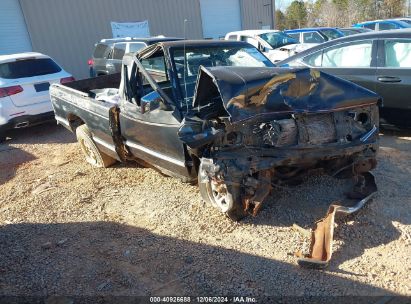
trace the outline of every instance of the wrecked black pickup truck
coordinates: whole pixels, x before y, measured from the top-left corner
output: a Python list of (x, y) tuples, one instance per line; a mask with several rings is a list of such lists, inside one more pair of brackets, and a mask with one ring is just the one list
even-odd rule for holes
[(264, 55), (247, 43), (230, 41), (175, 41), (161, 43), (147, 48), (137, 54), (127, 54), (123, 60), (121, 76), (117, 74), (72, 82), (64, 85), (52, 84), (50, 93), (57, 121), (76, 134), (88, 162), (97, 166), (108, 166), (117, 161), (138, 161), (156, 168), (168, 175), (178, 177), (186, 181), (198, 181), (202, 197), (234, 220), (239, 220), (248, 213), (256, 214), (273, 187), (290, 184), (312, 169), (322, 168), (330, 174), (347, 172), (357, 180), (352, 196), (361, 200), (372, 192), (366, 186), (368, 179), (367, 173), (375, 167), (378, 146), (379, 116), (377, 104), (380, 98), (370, 91), (349, 82), (315, 70), (275, 68)]

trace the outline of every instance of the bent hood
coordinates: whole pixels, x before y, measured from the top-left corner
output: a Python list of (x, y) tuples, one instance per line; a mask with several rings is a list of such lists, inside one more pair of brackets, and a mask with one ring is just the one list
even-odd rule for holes
[(275, 113), (328, 112), (341, 109), (353, 108), (358, 106), (378, 103), (379, 96), (371, 91), (350, 82), (317, 70), (305, 68), (304, 69), (239, 67), (216, 67), (208, 68), (201, 66), (197, 80), (196, 88), (193, 100), (193, 109), (200, 113), (206, 111), (211, 112), (203, 115), (208, 117), (229, 116), (233, 122), (249, 118), (255, 115), (265, 113)]

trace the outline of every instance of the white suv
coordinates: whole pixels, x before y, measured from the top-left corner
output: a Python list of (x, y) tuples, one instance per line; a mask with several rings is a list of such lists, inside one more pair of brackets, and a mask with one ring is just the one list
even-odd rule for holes
[(30, 52), (7, 55), (0, 55), (0, 142), (5, 139), (7, 131), (14, 128), (20, 128), (44, 122), (54, 118), (54, 114), (49, 95), (49, 87), (51, 83), (64, 83), (75, 80), (72, 76), (64, 70), (48, 56), (38, 53)]

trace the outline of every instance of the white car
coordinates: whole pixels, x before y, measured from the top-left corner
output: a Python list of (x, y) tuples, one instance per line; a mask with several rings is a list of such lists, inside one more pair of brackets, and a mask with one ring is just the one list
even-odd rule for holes
[(0, 142), (5, 139), (7, 131), (14, 128), (21, 128), (40, 123), (54, 119), (54, 114), (49, 94), (49, 87), (51, 83), (65, 83), (75, 80), (72, 76), (64, 70), (48, 56), (40, 53), (29, 52), (9, 55), (0, 55)]
[(224, 40), (229, 40), (244, 41), (249, 43), (257, 48), (262, 52), (274, 63), (278, 62), (318, 44), (315, 43), (300, 43), (296, 40), (283, 32), (278, 30), (242, 30), (244, 31), (239, 31), (227, 33)]

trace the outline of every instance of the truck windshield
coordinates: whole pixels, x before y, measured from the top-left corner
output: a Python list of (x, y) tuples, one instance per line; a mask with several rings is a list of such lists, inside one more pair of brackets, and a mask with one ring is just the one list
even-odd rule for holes
[(284, 33), (280, 32), (268, 32), (270, 33), (265, 33), (258, 36), (265, 41), (274, 49), (287, 45), (300, 43), (297, 40), (291, 37)]
[[(254, 47), (228, 47), (200, 47), (194, 48), (190, 47), (185, 49), (186, 59), (184, 60), (184, 49), (177, 49), (173, 51), (173, 58), (176, 68), (177, 77), (178, 77), (181, 90), (186, 98), (186, 102), (190, 102), (194, 94), (195, 85), (200, 66), (210, 67), (217, 66), (236, 66), (259, 67), (274, 67), (274, 64), (270, 62), (267, 58)], [(184, 68), (184, 62), (186, 63), (186, 68)]]

